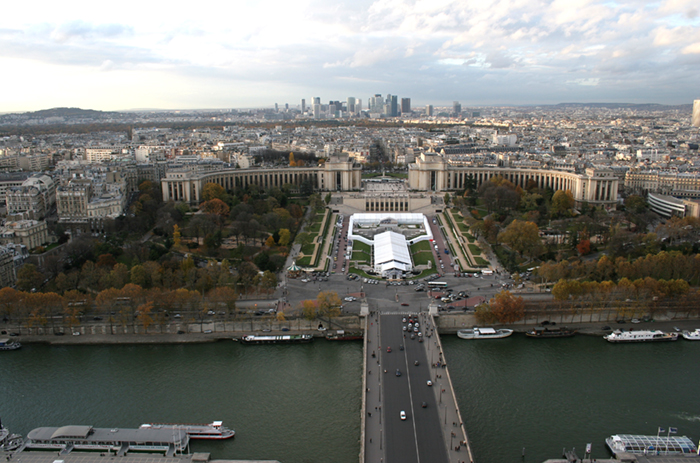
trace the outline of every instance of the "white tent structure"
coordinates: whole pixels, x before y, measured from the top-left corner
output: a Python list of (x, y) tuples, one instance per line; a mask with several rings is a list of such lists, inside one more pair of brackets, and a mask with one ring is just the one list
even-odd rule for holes
[(402, 273), (408, 271), (412, 270), (412, 263), (409, 249), (405, 238), (403, 235), (390, 231), (385, 232), (374, 236), (374, 270), (383, 277), (395, 279), (400, 278)]

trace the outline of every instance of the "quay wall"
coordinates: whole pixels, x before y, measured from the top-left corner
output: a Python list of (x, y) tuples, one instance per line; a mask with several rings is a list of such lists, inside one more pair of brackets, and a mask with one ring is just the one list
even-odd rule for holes
[[(58, 322), (41, 326), (29, 326), (25, 323), (8, 322), (0, 324), (0, 336), (18, 334), (22, 342), (76, 343), (171, 342), (204, 342), (224, 338), (238, 337), (248, 334), (260, 334), (306, 333), (323, 338), (325, 331), (318, 331), (319, 323), (331, 331), (338, 330), (365, 332), (364, 319), (357, 315), (346, 315), (329, 320), (312, 320), (300, 319), (280, 320), (270, 317), (256, 317), (248, 319), (226, 320), (205, 319), (201, 321), (174, 321), (162, 324), (153, 324), (147, 328), (138, 324), (111, 324), (100, 321), (70, 326)], [(653, 314), (654, 323), (644, 323), (640, 325), (618, 325), (614, 322), (621, 317), (615, 310), (566, 310), (527, 312), (522, 320), (505, 326), (523, 332), (545, 320), (561, 325), (577, 328), (580, 333), (599, 334), (603, 326), (628, 329), (634, 326), (669, 330), (676, 326), (686, 329), (695, 329), (700, 319), (698, 315), (671, 311)], [(455, 334), (458, 330), (481, 325), (473, 313), (442, 314), (435, 318), (435, 325), (441, 334)], [(639, 319), (644, 319), (650, 315), (638, 314)], [(66, 336), (55, 336), (61, 332)], [(72, 336), (76, 332), (81, 334)]]

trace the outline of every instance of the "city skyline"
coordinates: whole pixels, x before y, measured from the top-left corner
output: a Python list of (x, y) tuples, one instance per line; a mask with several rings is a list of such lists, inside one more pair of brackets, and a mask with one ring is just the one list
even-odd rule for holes
[(652, 4), (635, 0), (616, 2), (584, 0), (573, 2), (531, 0), (482, 2), (477, 4), (446, 0), (438, 3), (386, 0), (324, 3), (313, 0), (289, 2), (268, 1), (224, 7), (207, 0), (188, 10), (166, 9), (159, 4), (128, 0), (108, 13), (98, 4), (77, 0), (66, 3), (10, 4), (0, 20), (0, 63), (4, 69), (5, 92), (0, 112), (21, 112), (57, 107), (79, 107), (106, 110), (270, 107), (277, 103), (295, 108), (318, 95), (323, 103), (353, 96), (365, 102), (377, 92), (411, 98), (411, 106), (451, 106), (454, 100), (464, 106), (550, 104), (569, 102), (603, 102), (687, 104), (698, 98), (697, 76), (700, 65), (700, 11), (692, 0), (667, 0)]

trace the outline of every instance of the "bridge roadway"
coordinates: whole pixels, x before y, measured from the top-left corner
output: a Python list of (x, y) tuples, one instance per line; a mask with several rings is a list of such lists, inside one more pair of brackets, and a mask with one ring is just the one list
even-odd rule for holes
[[(418, 336), (411, 341), (409, 333), (404, 337), (402, 317), (410, 317), (408, 313), (385, 315), (373, 313), (367, 318), (367, 328), (365, 340), (365, 399), (363, 403), (363, 453), (360, 462), (397, 463), (451, 463), (472, 462), (471, 454), (449, 379), (446, 368), (434, 366), (437, 362), (444, 363), (438, 336), (433, 330), (433, 321), (426, 312), (412, 314), (413, 319), (420, 319), (420, 329), (424, 334), (424, 342), (418, 342)], [(406, 421), (400, 419), (401, 411), (406, 412)], [(427, 380), (432, 381), (433, 385), (428, 387)]]

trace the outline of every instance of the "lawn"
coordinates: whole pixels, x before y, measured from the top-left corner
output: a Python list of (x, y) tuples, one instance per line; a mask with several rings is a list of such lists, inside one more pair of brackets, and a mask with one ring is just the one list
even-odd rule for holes
[(309, 256), (313, 254), (315, 247), (315, 245), (313, 244), (306, 244), (308, 245), (304, 245), (301, 249), (301, 251), (304, 255), (308, 255)]
[(431, 252), (420, 252), (416, 253), (413, 253), (413, 257), (414, 265), (418, 266), (419, 265), (427, 265), (429, 261), (430, 262), (433, 262), (433, 267), (435, 267), (433, 257)]
[(489, 262), (481, 257), (476, 256), (475, 258), (474, 256), (475, 263), (477, 266), (481, 266), (483, 267), (488, 266), (488, 264)]
[(472, 254), (472, 255), (476, 256), (480, 255), (482, 251), (481, 251), (480, 247), (474, 244), (468, 244), (469, 248)]
[(368, 254), (371, 254), (372, 250), (371, 246), (367, 244), (357, 240), (356, 239), (353, 243), (353, 251), (359, 251), (364, 252)]
[(429, 241), (422, 241), (415, 243), (409, 247), (411, 251), (411, 252), (415, 254), (421, 251), (429, 251), (431, 250), (431, 246)]
[(306, 267), (310, 266), (311, 260), (311, 256), (309, 255), (310, 256), (305, 256), (297, 260), (296, 263), (299, 266)]
[(363, 252), (359, 251), (353, 251), (351, 260), (356, 261), (356, 262), (365, 264), (369, 265), (371, 261), (371, 256)]

